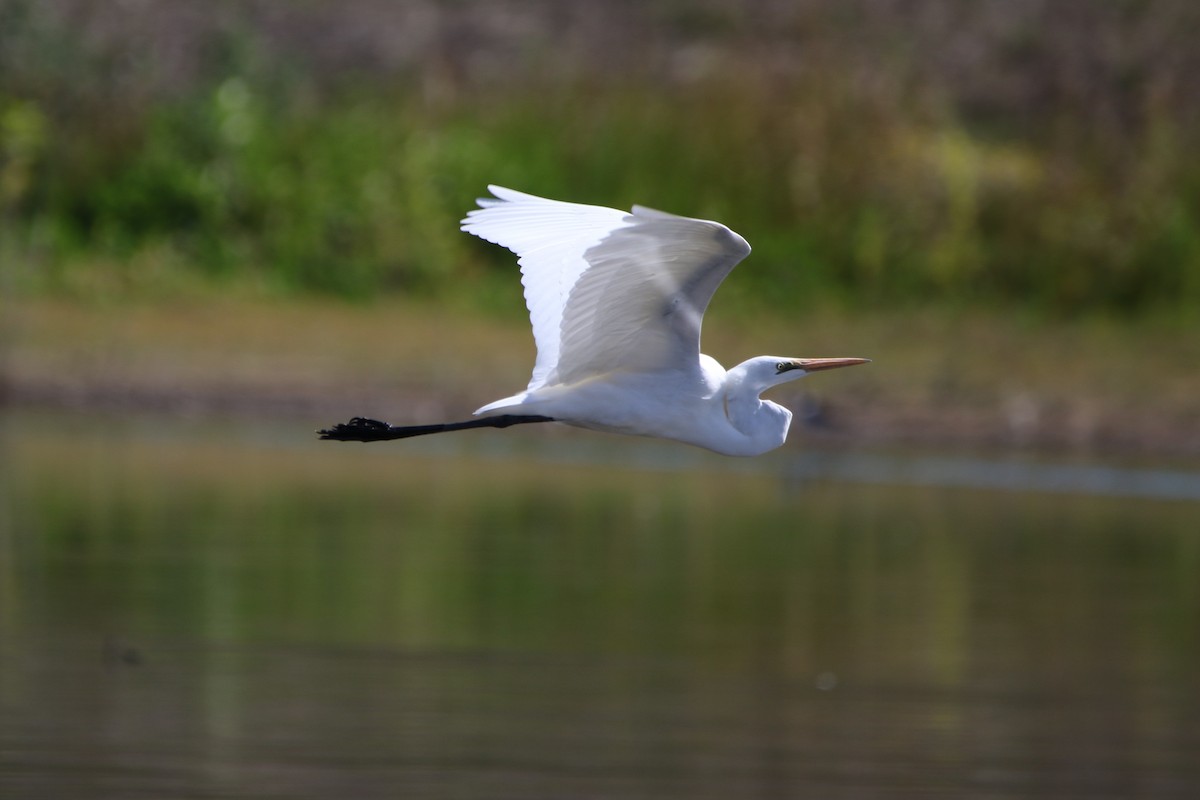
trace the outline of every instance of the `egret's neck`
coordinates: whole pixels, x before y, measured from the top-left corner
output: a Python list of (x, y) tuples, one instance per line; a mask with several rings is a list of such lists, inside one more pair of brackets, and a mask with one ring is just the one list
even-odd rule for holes
[(756, 380), (752, 370), (746, 369), (748, 362), (729, 369), (724, 382), (723, 399), (724, 412), (732, 426), (745, 436), (759, 444), (764, 451), (782, 445), (786, 438), (792, 416), (789, 410), (775, 403), (761, 399), (759, 394), (774, 384)]

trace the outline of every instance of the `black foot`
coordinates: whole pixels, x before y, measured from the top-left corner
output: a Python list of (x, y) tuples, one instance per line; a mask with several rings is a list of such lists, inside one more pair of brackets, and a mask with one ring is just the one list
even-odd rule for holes
[(338, 424), (330, 428), (317, 431), (321, 440), (328, 440), (369, 442), (389, 438), (388, 436), (391, 426), (387, 423), (368, 418), (354, 417), (349, 422)]

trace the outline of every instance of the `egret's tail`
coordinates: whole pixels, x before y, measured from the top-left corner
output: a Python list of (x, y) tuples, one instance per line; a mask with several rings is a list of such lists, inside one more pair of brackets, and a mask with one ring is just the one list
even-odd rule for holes
[(525, 404), (529, 394), (528, 392), (521, 392), (521, 393), (494, 401), (483, 406), (473, 412), (473, 416), (495, 416), (496, 412), (513, 411), (522, 408)]

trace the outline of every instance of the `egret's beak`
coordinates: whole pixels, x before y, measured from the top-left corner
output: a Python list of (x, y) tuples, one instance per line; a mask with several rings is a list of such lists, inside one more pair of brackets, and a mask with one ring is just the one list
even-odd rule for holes
[(869, 363), (871, 359), (861, 358), (811, 358), (807, 359), (794, 359), (794, 369), (802, 369), (806, 372), (811, 372), (858, 365)]

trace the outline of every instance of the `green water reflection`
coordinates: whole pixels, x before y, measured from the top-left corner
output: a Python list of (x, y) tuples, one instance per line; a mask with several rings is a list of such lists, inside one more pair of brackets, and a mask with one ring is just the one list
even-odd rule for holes
[(686, 470), (620, 469), (553, 458), (572, 439), (500, 434), (513, 449), (504, 459), (472, 453), (487, 433), (450, 452), (332, 446), (286, 430), (270, 437), (128, 420), (81, 421), (26, 415), (5, 420), (0, 468), (0, 752), (0, 787), (56, 796), (519, 797), (927, 797), (935, 791), (960, 796), (1192, 796), (1200, 787), (1200, 589), (1200, 507), (1196, 503), (788, 481), (785, 469), (740, 474), (706, 458)]

